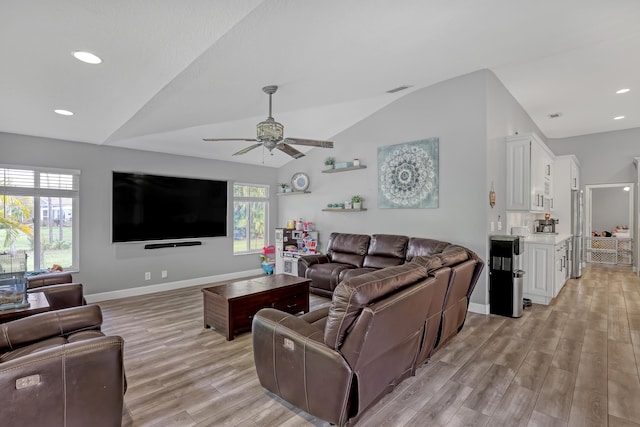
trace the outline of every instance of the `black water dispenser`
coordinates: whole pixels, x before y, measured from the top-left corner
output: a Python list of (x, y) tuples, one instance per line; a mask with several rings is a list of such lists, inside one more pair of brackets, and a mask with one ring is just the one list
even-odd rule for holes
[(490, 283), (490, 313), (510, 317), (521, 317), (523, 312), (523, 282), (525, 272), (520, 269), (522, 256), (524, 252), (524, 237), (511, 235), (499, 236), (490, 236), (490, 263), (489, 267)]

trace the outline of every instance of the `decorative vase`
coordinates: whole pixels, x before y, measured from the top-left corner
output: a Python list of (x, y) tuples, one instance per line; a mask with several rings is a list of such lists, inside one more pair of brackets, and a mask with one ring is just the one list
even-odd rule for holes
[(358, 158), (354, 158), (353, 161), (353, 166), (360, 166), (360, 160)]
[(330, 170), (334, 168), (334, 165), (332, 164), (327, 164), (329, 165), (325, 165), (325, 170)]
[(344, 204), (344, 208), (347, 209), (351, 209), (353, 208), (352, 203), (351, 201), (345, 201)]
[(360, 210), (362, 207), (362, 202), (353, 202), (353, 209), (358, 210)]

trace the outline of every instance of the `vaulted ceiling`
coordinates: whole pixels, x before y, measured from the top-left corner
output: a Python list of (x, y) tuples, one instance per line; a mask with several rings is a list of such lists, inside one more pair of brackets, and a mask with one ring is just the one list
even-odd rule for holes
[[(640, 126), (640, 3), (636, 0), (403, 0), (393, 1), (371, 0), (244, 0), (240, 1), (198, 0), (183, 2), (172, 0), (74, 0), (56, 1), (35, 0), (4, 2), (0, 10), (0, 131), (201, 157), (260, 164), (264, 155), (259, 148), (241, 156), (231, 156), (250, 142), (202, 142), (203, 137), (255, 137), (255, 124), (267, 117), (267, 99), (261, 88), (272, 83), (281, 86), (273, 99), (273, 116), (285, 126), (285, 136), (326, 140), (402, 96), (444, 80), (485, 68), (492, 70), (550, 139)], [(87, 50), (103, 58), (97, 66), (78, 62), (70, 53)], [(292, 159), (279, 151), (264, 164), (277, 168)], [(391, 95), (385, 91), (405, 84), (411, 88)], [(53, 109), (71, 110), (74, 116), (58, 116)], [(627, 94), (615, 94), (621, 88), (631, 88)], [(561, 113), (557, 119), (548, 118), (551, 113)]]

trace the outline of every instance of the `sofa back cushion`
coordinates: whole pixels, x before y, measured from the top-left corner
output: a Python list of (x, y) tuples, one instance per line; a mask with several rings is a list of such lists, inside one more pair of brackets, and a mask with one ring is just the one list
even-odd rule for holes
[(403, 264), (403, 265), (386, 268), (355, 277), (342, 282), (335, 289), (329, 311), (324, 333), (324, 342), (333, 349), (339, 349), (342, 344), (347, 331), (366, 306), (404, 287), (426, 278), (426, 269), (418, 264)]
[(327, 244), (327, 250), (332, 262), (352, 265), (359, 268), (363, 267), (364, 257), (368, 250), (370, 240), (370, 236), (357, 234), (336, 233), (332, 233)]
[(411, 237), (408, 243), (406, 257), (407, 263), (417, 256), (428, 256), (440, 253), (451, 244), (439, 240), (424, 238), (419, 238)]
[(371, 237), (368, 252), (364, 259), (363, 266), (367, 268), (383, 268), (403, 264), (405, 260), (407, 244), (409, 239), (407, 236), (397, 235), (376, 234)]

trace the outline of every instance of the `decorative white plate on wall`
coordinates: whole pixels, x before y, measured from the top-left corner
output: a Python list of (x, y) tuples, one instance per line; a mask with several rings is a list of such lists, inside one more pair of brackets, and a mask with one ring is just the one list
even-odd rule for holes
[(310, 181), (308, 175), (302, 172), (298, 172), (293, 175), (291, 181), (291, 186), (294, 191), (305, 191), (308, 189)]

